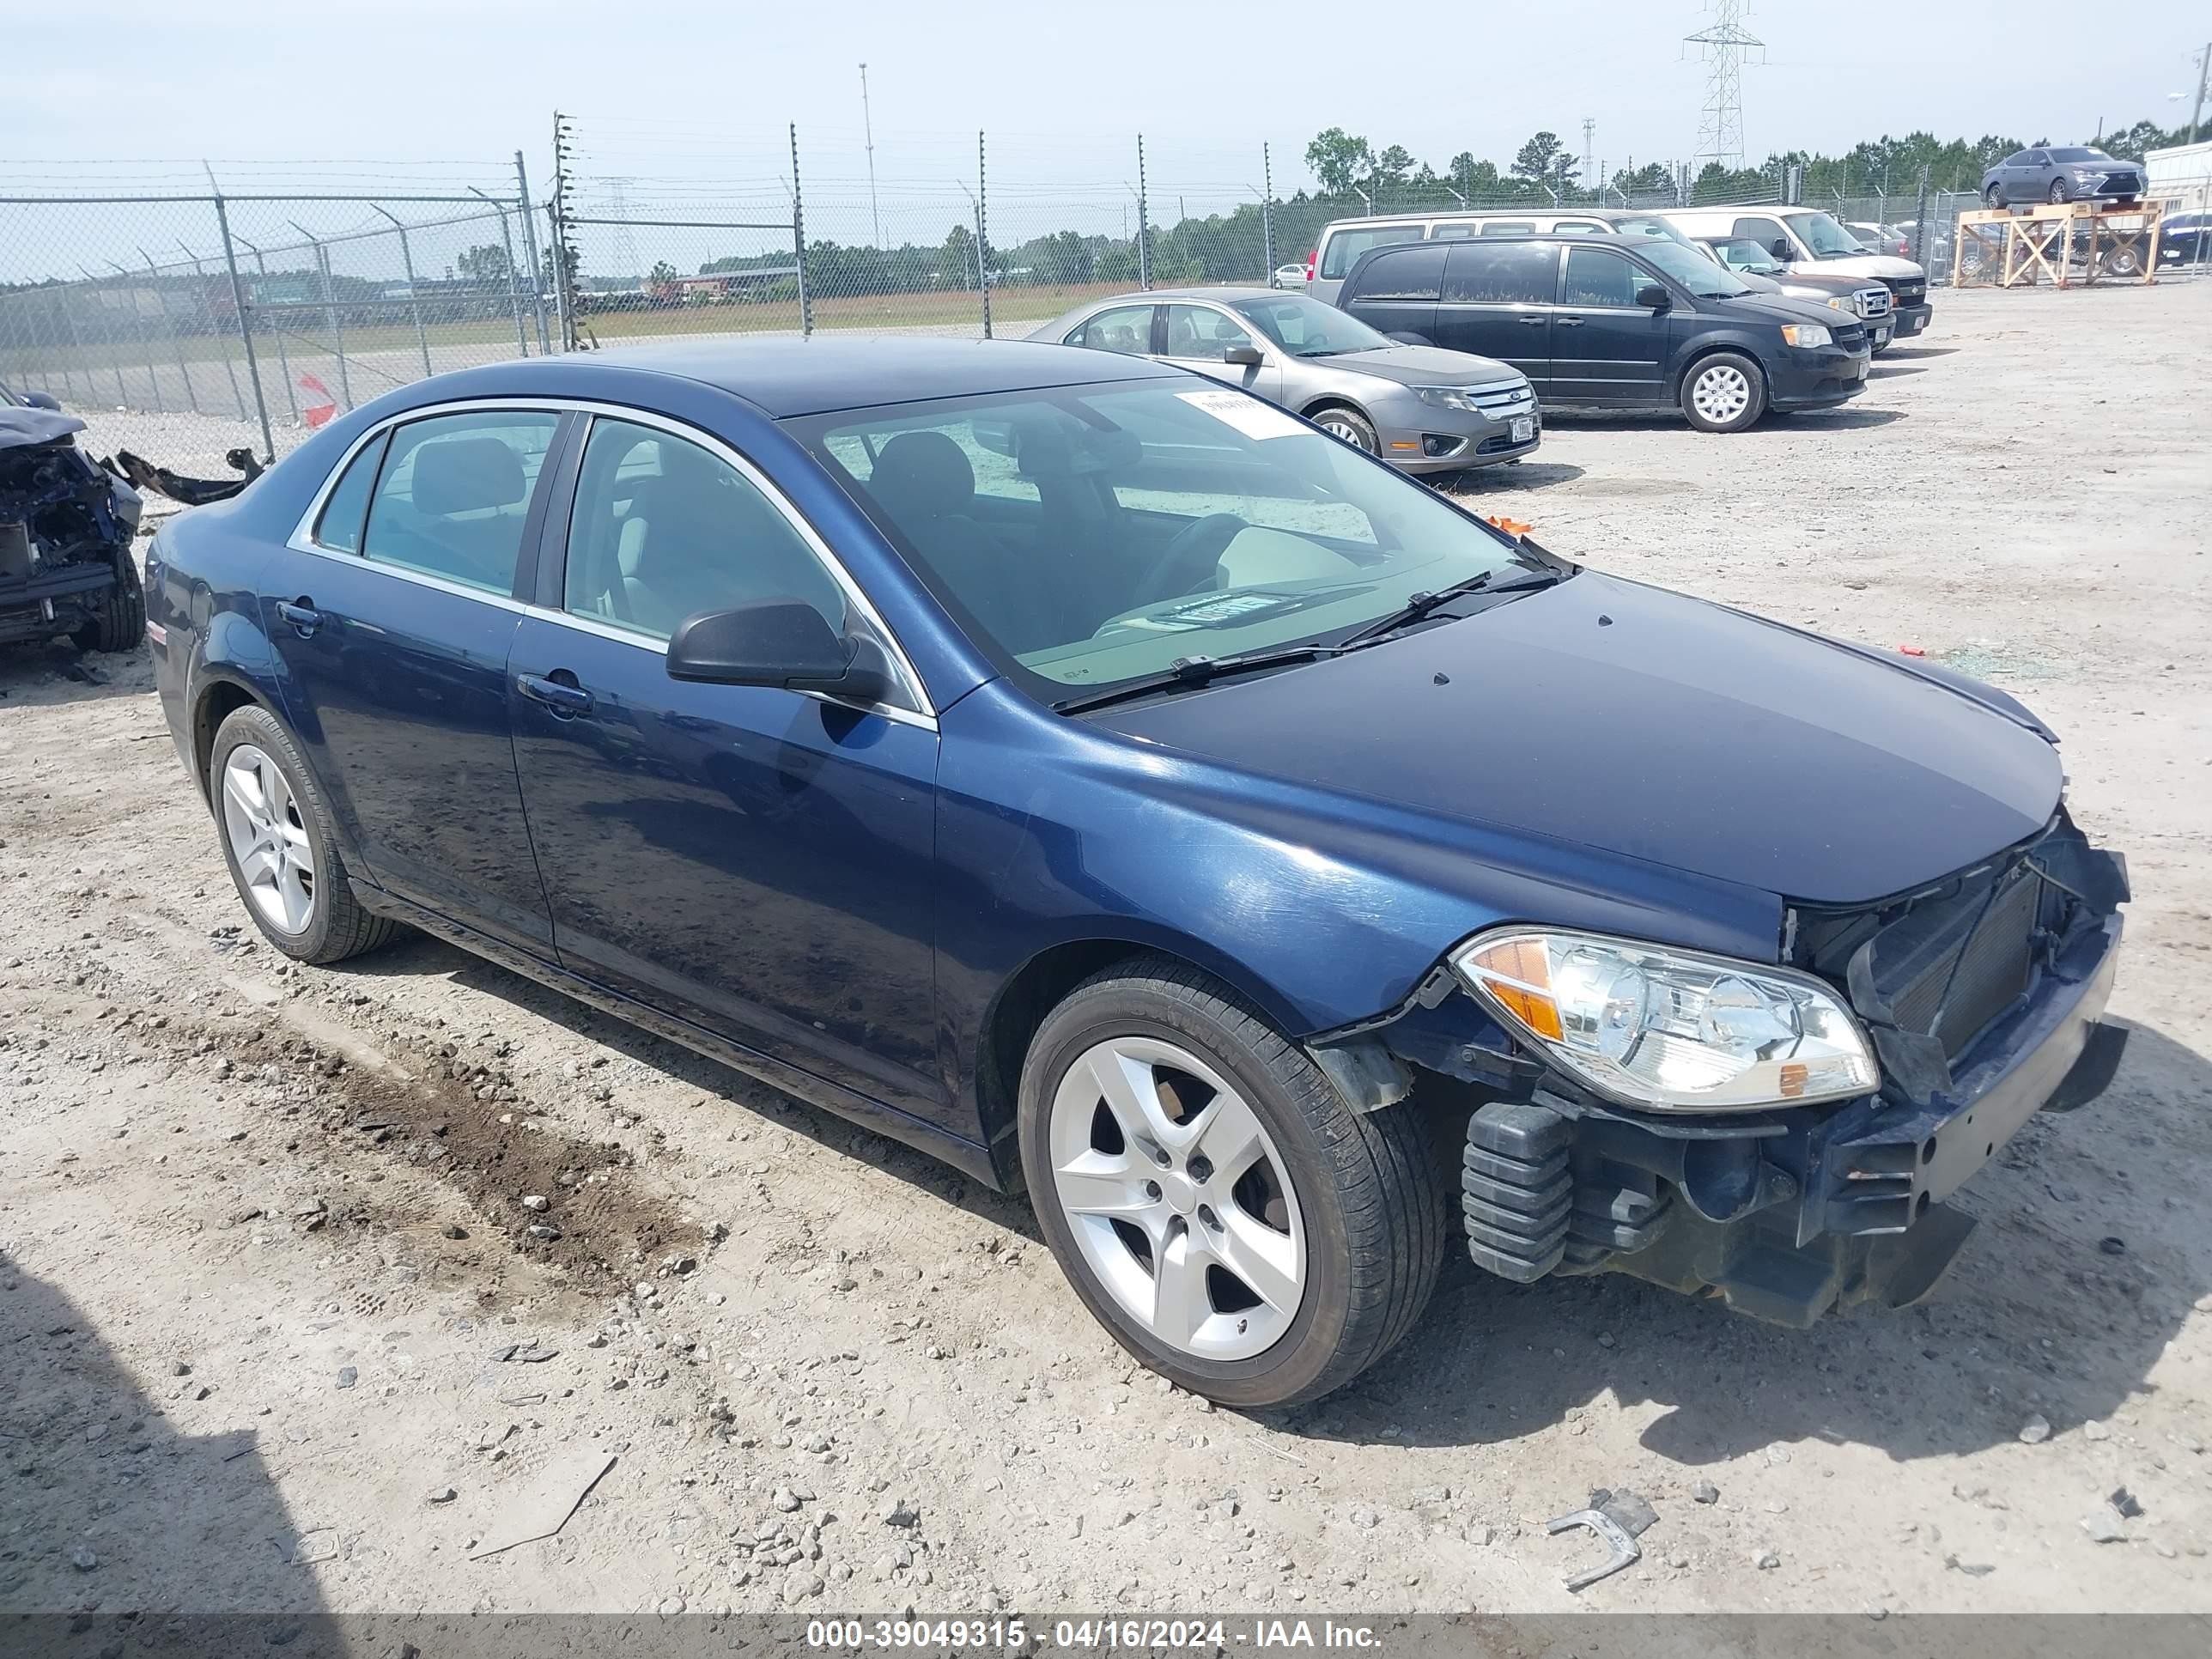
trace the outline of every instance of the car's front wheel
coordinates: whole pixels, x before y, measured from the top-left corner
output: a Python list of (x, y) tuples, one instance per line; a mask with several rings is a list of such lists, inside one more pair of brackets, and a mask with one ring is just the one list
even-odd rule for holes
[(1379, 438), (1372, 423), (1360, 412), (1346, 406), (1334, 405), (1316, 411), (1311, 418), (1322, 430), (1353, 447), (1370, 454), (1379, 453)]
[(1680, 394), (1681, 407), (1693, 427), (1706, 432), (1728, 433), (1742, 430), (1755, 422), (1765, 410), (1766, 399), (1764, 374), (1755, 361), (1740, 353), (1722, 350), (1698, 362), (1685, 378)]
[(1019, 1085), (1023, 1171), (1046, 1240), (1080, 1297), (1121, 1345), (1148, 1366), (1189, 1390), (1234, 1407), (1275, 1407), (1315, 1399), (1349, 1382), (1401, 1339), (1426, 1304), (1443, 1258), (1446, 1221), (1438, 1164), (1420, 1115), (1405, 1103), (1366, 1115), (1352, 1111), (1304, 1051), (1226, 988), (1183, 963), (1154, 957), (1122, 963), (1086, 980), (1047, 1017), (1032, 1041)]
[(80, 651), (112, 653), (138, 648), (144, 640), (146, 619), (143, 585), (135, 562), (126, 551), (118, 560), (116, 585), (95, 603), (94, 619), (80, 627), (71, 637)]
[(2072, 192), (2067, 181), (2063, 178), (2053, 180), (2048, 193), (2048, 200), (2054, 204), (2065, 204), (2072, 199)]
[(393, 936), (398, 924), (365, 910), (352, 890), (331, 828), (327, 806), (290, 733), (274, 715), (257, 705), (235, 709), (218, 728), (210, 754), (210, 791), (226, 864), (251, 917), (264, 938), (286, 957), (315, 964), (328, 964), (374, 948)]

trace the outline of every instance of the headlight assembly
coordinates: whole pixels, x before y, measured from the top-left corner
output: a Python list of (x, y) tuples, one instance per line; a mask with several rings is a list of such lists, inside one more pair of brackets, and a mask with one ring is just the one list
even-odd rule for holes
[(1832, 343), (1832, 336), (1827, 328), (1819, 325), (1790, 324), (1782, 325), (1781, 331), (1785, 341), (1792, 346), (1802, 349), (1814, 349), (1826, 347)]
[(1477, 407), (1468, 392), (1462, 387), (1442, 386), (1430, 386), (1413, 388), (1420, 401), (1435, 407), (1471, 411)]
[(1770, 968), (1590, 934), (1510, 929), (1477, 936), (1450, 953), (1449, 964), (1468, 988), (1565, 1070), (1608, 1097), (1644, 1109), (1674, 1111), (1728, 1111), (1834, 1100), (1872, 1092), (1880, 1076), (1867, 1037), (1834, 994), (1819, 981)]

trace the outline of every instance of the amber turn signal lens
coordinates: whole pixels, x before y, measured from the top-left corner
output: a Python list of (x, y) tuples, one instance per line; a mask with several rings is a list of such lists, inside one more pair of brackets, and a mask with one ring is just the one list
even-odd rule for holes
[(1559, 1010), (1551, 995), (1547, 954), (1542, 943), (1532, 938), (1504, 939), (1477, 952), (1469, 958), (1470, 964), (1482, 975), (1486, 990), (1537, 1035), (1557, 1042), (1563, 1033)]

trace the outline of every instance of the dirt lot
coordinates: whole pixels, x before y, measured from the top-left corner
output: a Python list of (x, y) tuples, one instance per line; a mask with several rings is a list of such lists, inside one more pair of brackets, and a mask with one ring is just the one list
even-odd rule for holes
[[(294, 970), (254, 939), (168, 742), (141, 658), (15, 653), (0, 670), (0, 1608), (405, 1609), (1054, 1608), (2211, 1609), (2212, 1030), (2212, 419), (2192, 354), (2212, 326), (2212, 288), (1938, 295), (1933, 336), (1890, 355), (1856, 406), (1713, 439), (1661, 421), (1557, 425), (1538, 459), (1469, 488), (1569, 556), (1884, 647), (1914, 646), (2015, 690), (2064, 733), (2077, 816), (2130, 858), (2137, 894), (2115, 1008), (2137, 1028), (2117, 1088), (2092, 1110), (2030, 1126), (1963, 1196), (1984, 1222), (1954, 1277), (1922, 1309), (1786, 1334), (1622, 1279), (1508, 1287), (1457, 1264), (1414, 1339), (1358, 1386), (1310, 1409), (1255, 1420), (1212, 1410), (1136, 1371), (1079, 1308), (1022, 1210), (895, 1147), (443, 946), (416, 939), (340, 971)], [(1597, 1547), (1541, 1526), (1600, 1486), (1633, 1487), (1658, 1510), (1642, 1565), (1571, 1600), (1559, 1585)], [(556, 1511), (612, 1460), (558, 1537), (473, 1559), (548, 1492)]]

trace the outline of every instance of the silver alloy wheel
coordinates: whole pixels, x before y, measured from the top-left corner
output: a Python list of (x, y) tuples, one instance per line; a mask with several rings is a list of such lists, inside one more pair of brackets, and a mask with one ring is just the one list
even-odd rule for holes
[(1700, 415), (1719, 424), (1739, 419), (1752, 399), (1752, 388), (1747, 375), (1732, 365), (1723, 363), (1699, 372), (1692, 388), (1692, 402)]
[(1316, 424), (1323, 430), (1337, 439), (1366, 453), (1372, 453), (1364, 430), (1335, 411), (1325, 411), (1316, 418)]
[(1285, 1165), (1259, 1117), (1232, 1085), (1197, 1056), (1163, 1040), (1132, 1036), (1111, 1039), (1085, 1050), (1064, 1073), (1053, 1100), (1048, 1143), (1057, 1199), (1085, 1261), (1121, 1309), (1158, 1340), (1180, 1353), (1222, 1362), (1251, 1358), (1281, 1340), (1297, 1312), (1306, 1288), (1307, 1262), (1303, 1218)]
[(316, 876), (313, 848), (299, 808), (280, 768), (264, 751), (249, 743), (232, 750), (225, 763), (221, 794), (222, 821), (230, 848), (252, 903), (269, 925), (289, 935), (304, 933), (313, 919)]

